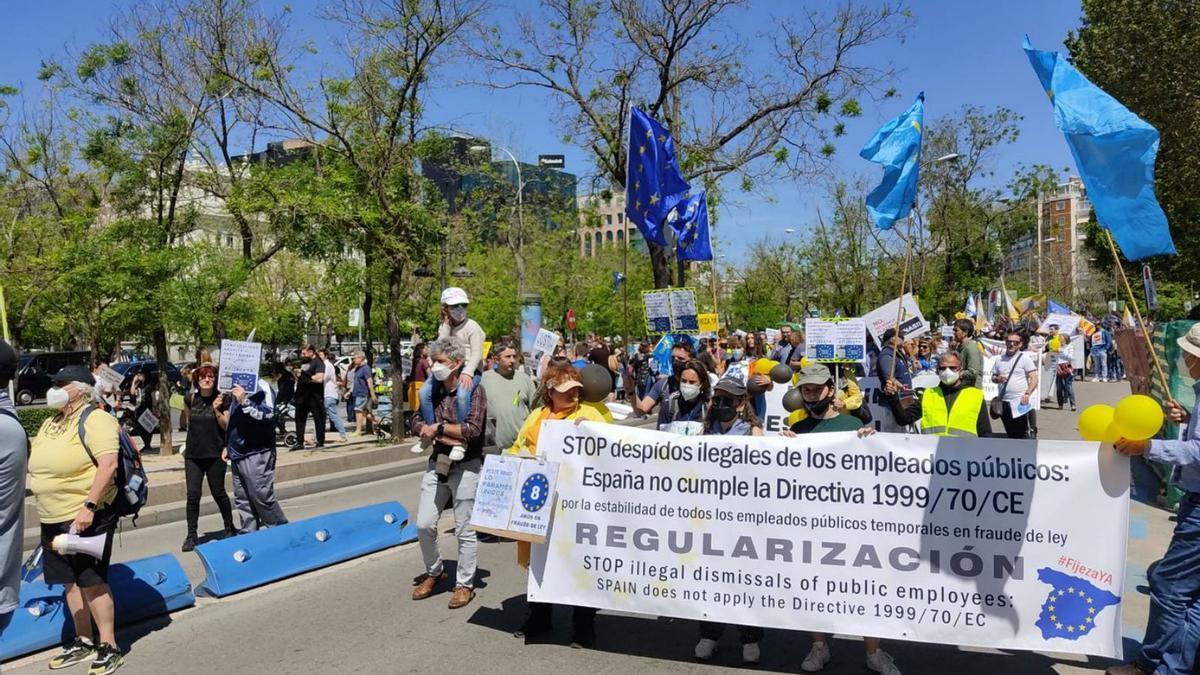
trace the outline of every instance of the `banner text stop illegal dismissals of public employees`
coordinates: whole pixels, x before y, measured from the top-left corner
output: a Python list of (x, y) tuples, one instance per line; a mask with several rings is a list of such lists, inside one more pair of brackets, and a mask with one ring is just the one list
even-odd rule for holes
[(682, 436), (609, 425), (546, 422), (539, 444), (547, 460), (560, 462), (557, 504), (547, 544), (534, 547), (529, 584), (530, 600), (731, 623), (965, 645), (1121, 656), (1120, 596), (1124, 574), (1128, 509), (1129, 464), (1110, 449), (1086, 442), (948, 438), (880, 433), (860, 440), (851, 432), (802, 435), (798, 437)]

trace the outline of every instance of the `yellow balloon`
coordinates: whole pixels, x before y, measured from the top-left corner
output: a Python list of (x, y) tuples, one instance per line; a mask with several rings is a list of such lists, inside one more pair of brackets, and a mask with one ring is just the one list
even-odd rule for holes
[(1114, 420), (1115, 410), (1111, 405), (1097, 404), (1084, 409), (1080, 414), (1078, 420), (1080, 433), (1084, 440), (1093, 441), (1105, 441), (1106, 432)]
[(1114, 443), (1121, 438), (1121, 433), (1115, 421), (1109, 424), (1105, 430), (1103, 436), (1100, 440), (1106, 443)]
[(1164, 419), (1164, 413), (1159, 403), (1149, 396), (1139, 394), (1128, 396), (1121, 400), (1116, 407), (1113, 420), (1122, 438), (1133, 440), (1146, 440), (1156, 435), (1162, 426)]

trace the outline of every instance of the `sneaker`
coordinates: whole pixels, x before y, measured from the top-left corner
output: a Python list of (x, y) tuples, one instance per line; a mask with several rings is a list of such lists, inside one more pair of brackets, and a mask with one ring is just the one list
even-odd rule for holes
[(872, 671), (884, 675), (901, 675), (901, 672), (896, 666), (891, 656), (880, 648), (873, 653), (867, 654), (866, 661), (867, 668)]
[(123, 657), (120, 649), (113, 645), (106, 643), (100, 643), (87, 675), (109, 675), (123, 665)]
[(341, 434), (339, 440), (339, 442), (344, 443), (349, 442), (350, 438), (347, 434)]
[(1103, 381), (1098, 378), (1097, 378), (1094, 377), (1090, 379), (1090, 382), (1094, 382), (1093, 383)]
[(194, 550), (197, 544), (196, 535), (194, 534), (188, 534), (185, 539), (181, 547), (181, 552), (190, 552)]
[(77, 636), (73, 642), (65, 647), (62, 653), (51, 659), (48, 665), (51, 670), (55, 670), (69, 667), (78, 664), (95, 656), (97, 652), (96, 648), (90, 640)]
[(822, 641), (814, 641), (808, 654), (801, 664), (801, 669), (805, 672), (818, 672), (831, 662), (831, 652), (826, 642)]
[(696, 645), (694, 652), (695, 658), (702, 661), (708, 661), (712, 659), (716, 650), (718, 641), (706, 638), (702, 638)]
[(433, 444), (433, 440), (422, 438), (419, 443), (412, 446), (410, 446), (410, 451), (414, 454), (422, 454), (430, 450)]
[(742, 659), (744, 664), (754, 665), (759, 663), (761, 654), (759, 645), (756, 641), (755, 643), (747, 643), (743, 645), (742, 654)]

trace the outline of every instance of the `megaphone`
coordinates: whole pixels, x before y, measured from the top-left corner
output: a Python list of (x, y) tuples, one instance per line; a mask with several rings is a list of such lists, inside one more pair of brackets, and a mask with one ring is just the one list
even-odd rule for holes
[(76, 534), (59, 534), (52, 541), (52, 548), (61, 555), (84, 554), (100, 560), (103, 556), (107, 535), (99, 535), (87, 537), (83, 537)]

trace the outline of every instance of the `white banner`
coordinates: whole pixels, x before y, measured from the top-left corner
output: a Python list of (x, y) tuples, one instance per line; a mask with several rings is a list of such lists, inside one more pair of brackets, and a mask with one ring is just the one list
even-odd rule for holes
[(253, 393), (257, 388), (258, 375), (262, 358), (262, 343), (225, 339), (221, 343), (217, 387), (218, 391), (227, 391), (237, 384), (247, 391)]
[(686, 438), (628, 427), (555, 421), (544, 424), (538, 446), (548, 460), (560, 462), (557, 503), (546, 545), (534, 545), (528, 592), (529, 600), (690, 619), (969, 646), (1121, 656), (1120, 603), (1125, 567), (1129, 463), (1110, 449), (1081, 441), (1019, 441), (880, 434), (860, 440), (853, 432), (812, 434), (796, 438), (703, 436)]
[(864, 362), (866, 358), (866, 333), (864, 320), (860, 318), (836, 319), (807, 318), (805, 322), (805, 355), (808, 360), (816, 362), (844, 362), (855, 363)]

